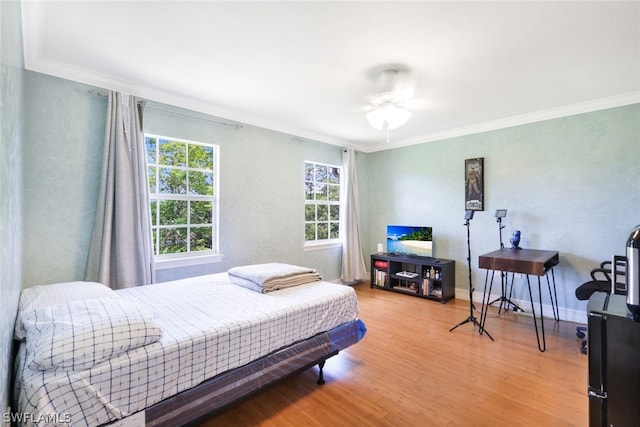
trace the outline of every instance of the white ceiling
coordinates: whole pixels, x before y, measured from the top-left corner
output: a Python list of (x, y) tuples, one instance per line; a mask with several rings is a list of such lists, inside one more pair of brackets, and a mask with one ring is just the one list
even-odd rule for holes
[[(105, 88), (128, 92), (141, 97), (287, 133), (369, 152), (588, 111), (640, 102), (640, 2), (587, 1), (551, 2), (522, 2), (278, 1), (179, 2), (157, 1), (22, 1), (25, 68)], [(368, 99), (376, 92), (376, 73), (391, 65), (409, 69), (414, 90), (413, 115), (406, 125), (390, 132), (391, 143), (386, 143), (386, 133), (369, 127), (364, 114)]]

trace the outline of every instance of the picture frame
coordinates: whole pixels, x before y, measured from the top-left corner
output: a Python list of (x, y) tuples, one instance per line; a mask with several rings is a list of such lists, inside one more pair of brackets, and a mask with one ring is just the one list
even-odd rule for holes
[(484, 158), (465, 159), (465, 210), (484, 211)]

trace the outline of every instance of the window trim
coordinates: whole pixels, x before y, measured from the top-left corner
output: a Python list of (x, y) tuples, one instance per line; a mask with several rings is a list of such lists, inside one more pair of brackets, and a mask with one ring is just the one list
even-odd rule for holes
[(340, 239), (333, 239), (330, 241), (324, 241), (320, 242), (314, 241), (305, 241), (304, 251), (312, 251), (329, 249), (336, 248), (341, 248), (343, 245), (343, 241)]
[[(338, 229), (339, 238), (316, 239), (312, 240), (306, 240), (306, 230), (303, 234), (304, 240), (304, 251), (310, 251), (334, 248), (343, 246), (343, 220), (344, 204), (343, 200), (344, 194), (343, 173), (343, 167), (340, 165), (331, 164), (309, 160), (305, 160), (303, 165), (306, 169), (306, 164), (313, 164), (315, 166), (319, 165), (337, 169), (339, 170), (340, 179), (339, 186), (339, 201), (326, 201), (329, 206), (339, 206), (339, 212)], [(306, 199), (306, 195), (303, 191), (305, 212), (309, 200)], [(306, 228), (307, 221), (305, 217), (304, 224), (304, 228)], [(305, 186), (308, 181), (305, 176), (304, 182)], [(315, 199), (313, 204), (317, 204)]]
[(155, 270), (161, 270), (202, 265), (212, 263), (221, 263), (225, 255), (217, 253), (199, 253), (195, 254), (189, 253), (183, 253), (181, 254), (164, 254), (160, 260), (157, 256), (155, 259)]

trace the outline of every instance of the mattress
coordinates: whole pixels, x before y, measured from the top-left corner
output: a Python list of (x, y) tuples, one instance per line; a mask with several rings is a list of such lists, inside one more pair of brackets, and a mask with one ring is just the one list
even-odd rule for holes
[(29, 368), (31, 356), (24, 345), (20, 347), (16, 365), (16, 393), (19, 413), (32, 414), (25, 424), (43, 420), (48, 425), (96, 426), (126, 417), (223, 373), (245, 365), (275, 351), (357, 319), (358, 307), (355, 291), (350, 287), (321, 281), (263, 294), (232, 284), (226, 273), (210, 275), (116, 291), (124, 298), (138, 302), (155, 314), (163, 333), (159, 341), (124, 353), (82, 371), (38, 370)]

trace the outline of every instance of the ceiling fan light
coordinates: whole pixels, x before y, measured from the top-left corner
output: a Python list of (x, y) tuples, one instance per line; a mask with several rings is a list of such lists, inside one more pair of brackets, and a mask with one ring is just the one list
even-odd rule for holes
[(385, 109), (385, 120), (389, 129), (394, 129), (406, 124), (411, 116), (411, 112), (404, 108), (394, 105), (388, 105)]
[(382, 130), (385, 124), (386, 116), (385, 109), (380, 107), (376, 107), (367, 113), (366, 116), (369, 123), (372, 127), (378, 130)]
[(405, 108), (392, 103), (385, 103), (375, 107), (367, 113), (366, 117), (370, 125), (377, 130), (381, 130), (386, 127), (389, 130), (397, 128), (405, 124), (411, 116), (411, 112)]

